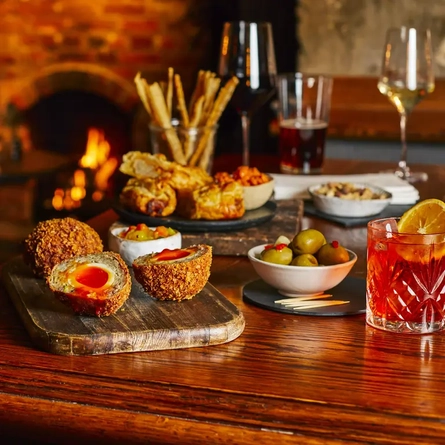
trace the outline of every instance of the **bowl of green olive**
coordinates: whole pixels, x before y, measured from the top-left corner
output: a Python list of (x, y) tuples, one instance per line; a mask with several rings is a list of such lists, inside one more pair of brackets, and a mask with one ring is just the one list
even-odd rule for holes
[(182, 238), (181, 233), (174, 229), (165, 226), (149, 227), (145, 224), (127, 225), (120, 222), (116, 222), (109, 228), (108, 235), (108, 244), (109, 250), (119, 253), (127, 264), (131, 266), (134, 260), (140, 256), (146, 255), (151, 253), (160, 252), (165, 249), (178, 249), (182, 247)]
[(322, 233), (314, 229), (307, 229), (299, 232), (291, 239), (281, 235), (273, 244), (264, 244), (253, 247), (248, 252), (248, 257), (255, 270), (262, 280), (276, 289), (283, 295), (291, 297), (302, 295), (314, 295), (323, 293), (339, 284), (349, 273), (357, 260), (357, 255), (352, 251), (345, 248), (337, 241), (328, 242)]

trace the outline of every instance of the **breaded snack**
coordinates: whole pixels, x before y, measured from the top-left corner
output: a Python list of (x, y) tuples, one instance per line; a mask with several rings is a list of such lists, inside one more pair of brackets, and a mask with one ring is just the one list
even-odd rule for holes
[(173, 213), (177, 204), (177, 200), (175, 191), (167, 181), (159, 180), (130, 178), (120, 195), (120, 201), (123, 206), (131, 210), (145, 214), (154, 217), (167, 216)]
[(190, 219), (217, 220), (223, 220), (236, 219), (242, 217), (245, 212), (243, 192), (243, 188), (238, 182), (227, 182), (229, 183), (219, 184), (213, 183), (197, 189), (178, 191), (178, 203), (176, 213), (181, 216)]
[(123, 173), (138, 179), (157, 178), (165, 173), (171, 172), (173, 169), (173, 163), (167, 160), (166, 156), (162, 154), (153, 154), (137, 151), (131, 151), (123, 155), (122, 162), (119, 168), (119, 170)]
[(24, 260), (32, 269), (35, 275), (39, 277), (45, 277), (49, 275), (54, 266), (62, 261), (73, 257), (79, 255), (101, 252), (103, 251), (103, 244), (97, 232), (88, 225), (75, 219), (67, 217), (68, 218), (46, 220), (39, 223), (24, 241)]
[(209, 278), (212, 259), (212, 249), (210, 245), (198, 244), (182, 249), (178, 249), (172, 250), (166, 249), (161, 252), (138, 257), (133, 263), (133, 267), (135, 278), (149, 295), (160, 300), (172, 300), (179, 301), (193, 298), (197, 294), (203, 289)]
[(116, 312), (129, 297), (131, 289), (131, 277), (125, 263), (118, 253), (111, 252), (100, 253), (78, 256), (64, 261), (55, 266), (47, 279), (48, 285), (58, 299), (72, 309), (77, 315), (102, 316), (107, 316)]
[(212, 182), (212, 177), (199, 167), (191, 167), (183, 166), (175, 162), (167, 161), (165, 155), (159, 154), (153, 154), (135, 151), (126, 153), (123, 157), (123, 161), (119, 168), (121, 172), (138, 179), (146, 180), (149, 179), (154, 179), (168, 182), (170, 186), (176, 190), (180, 190), (188, 188), (196, 188)]
[(199, 167), (186, 167), (176, 164), (168, 180), (172, 187), (178, 192), (182, 190), (199, 188), (205, 185), (207, 185), (213, 182), (212, 177), (208, 175), (206, 171)]

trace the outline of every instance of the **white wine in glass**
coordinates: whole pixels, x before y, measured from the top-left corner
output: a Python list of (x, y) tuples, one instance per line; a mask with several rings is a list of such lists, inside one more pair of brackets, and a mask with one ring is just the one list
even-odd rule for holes
[(398, 166), (394, 173), (409, 182), (424, 181), (428, 178), (426, 173), (418, 172), (412, 172), (407, 165), (407, 154), (406, 131), (407, 118), (418, 103), (430, 93), (434, 91), (434, 75), (432, 61), (432, 52), (430, 31), (413, 28), (402, 27), (400, 28), (391, 28), (387, 32), (382, 71), (378, 84), (379, 91), (386, 96), (396, 108), (400, 116), (400, 124), (402, 151)]

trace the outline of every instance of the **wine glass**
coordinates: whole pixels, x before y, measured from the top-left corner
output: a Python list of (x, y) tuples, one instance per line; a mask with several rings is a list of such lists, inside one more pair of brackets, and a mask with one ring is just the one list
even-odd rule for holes
[(428, 177), (426, 173), (412, 172), (407, 165), (406, 127), (407, 119), (414, 107), (428, 94), (434, 91), (434, 76), (432, 62), (431, 36), (429, 29), (423, 30), (412, 28), (403, 27), (399, 28), (390, 28), (387, 33), (382, 70), (378, 85), (379, 91), (386, 96), (399, 112), (400, 118), (401, 143), (402, 147), (401, 156), (395, 174), (410, 182), (425, 181)]
[(251, 116), (272, 97), (274, 90), (274, 80), (276, 73), (276, 66), (271, 23), (265, 22), (253, 22), (239, 21), (225, 23), (223, 29), (218, 73), (225, 80), (235, 75), (240, 81), (231, 99), (231, 103), (241, 117), (243, 153), (242, 161), (244, 165), (249, 166), (250, 146), (249, 148), (250, 125)]

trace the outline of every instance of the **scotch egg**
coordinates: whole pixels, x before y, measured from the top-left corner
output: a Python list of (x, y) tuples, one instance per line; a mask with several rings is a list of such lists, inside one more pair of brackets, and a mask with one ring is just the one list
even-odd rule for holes
[(149, 295), (160, 300), (172, 300), (179, 301), (193, 298), (196, 295), (203, 289), (209, 278), (212, 259), (212, 247), (204, 244), (199, 244), (180, 249), (165, 249), (160, 252), (142, 256), (137, 258), (133, 263), (133, 267), (135, 278)]
[(63, 261), (54, 267), (47, 281), (50, 288), (58, 299), (70, 307), (76, 314), (83, 315), (105, 316), (116, 312), (129, 297), (131, 289), (131, 278), (127, 266), (119, 254), (112, 252), (101, 253), (79, 256)]
[(87, 298), (90, 294), (94, 298), (97, 293), (103, 291), (112, 286), (115, 280), (115, 275), (112, 269), (105, 264), (95, 263), (77, 264), (74, 260), (73, 265), (63, 273), (65, 277), (68, 286), (71, 286), (79, 292), (81, 291), (86, 294)]

